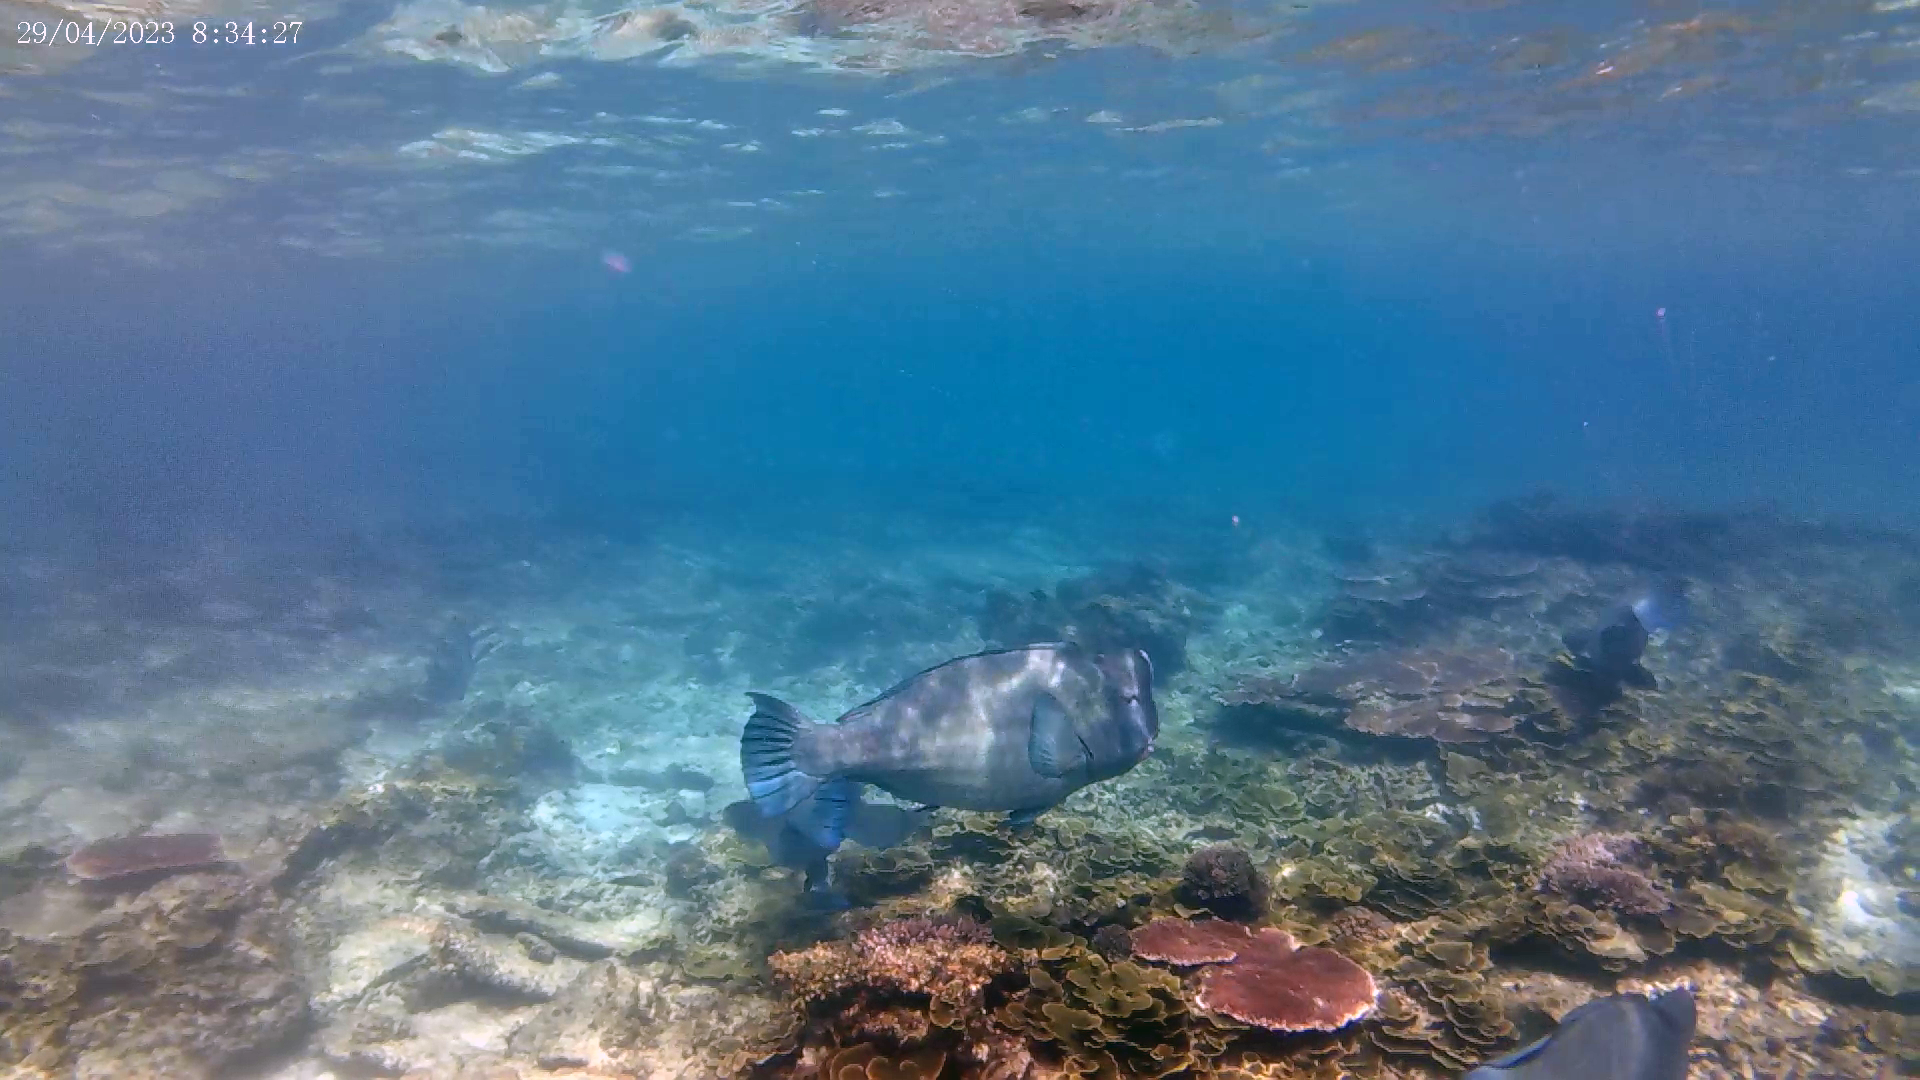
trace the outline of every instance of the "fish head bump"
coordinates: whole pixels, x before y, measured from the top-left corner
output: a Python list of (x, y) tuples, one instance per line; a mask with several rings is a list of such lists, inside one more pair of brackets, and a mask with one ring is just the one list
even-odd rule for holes
[(1100, 670), (1106, 715), (1109, 722), (1103, 725), (1097, 740), (1101, 745), (1089, 745), (1096, 759), (1111, 762), (1123, 771), (1145, 759), (1152, 751), (1159, 732), (1159, 720), (1152, 692), (1153, 669), (1150, 657), (1141, 649), (1125, 649), (1095, 656), (1095, 665)]

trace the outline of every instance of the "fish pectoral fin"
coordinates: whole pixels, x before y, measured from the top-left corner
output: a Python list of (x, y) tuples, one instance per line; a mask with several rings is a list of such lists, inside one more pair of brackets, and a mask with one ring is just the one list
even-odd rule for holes
[(1023, 828), (1032, 826), (1037, 822), (1037, 818), (1048, 808), (1043, 807), (1013, 811), (1006, 818), (1007, 825), (1014, 828)]
[(1485, 1063), (1471, 1071), (1465, 1080), (1494, 1080), (1523, 1065), (1546, 1048), (1552, 1037), (1551, 1033), (1519, 1049), (1508, 1054)]
[(1089, 760), (1087, 751), (1064, 707), (1052, 694), (1042, 693), (1037, 698), (1033, 709), (1029, 751), (1030, 763), (1038, 774), (1051, 778), (1059, 778), (1087, 765)]
[(836, 850), (846, 838), (850, 821), (860, 800), (858, 784), (844, 777), (824, 783), (804, 802), (788, 814), (788, 825), (811, 843), (828, 852)]

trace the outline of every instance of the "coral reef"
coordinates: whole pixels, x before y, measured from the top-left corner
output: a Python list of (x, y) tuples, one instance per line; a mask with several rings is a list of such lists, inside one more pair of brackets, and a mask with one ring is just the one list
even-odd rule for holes
[(1200, 624), (1204, 604), (1196, 593), (1171, 581), (1165, 574), (1145, 565), (1134, 564), (1060, 583), (1051, 594), (1039, 589), (1023, 596), (1002, 590), (989, 594), (978, 618), (982, 638), (1005, 647), (1045, 641), (1072, 641), (1096, 652), (1139, 647), (1152, 658), (1157, 678), (1163, 679), (1187, 668), (1186, 641)]
[(1545, 709), (1537, 696), (1529, 697), (1525, 683), (1517, 678), (1513, 656), (1503, 650), (1448, 651), (1419, 649), (1368, 653), (1339, 663), (1319, 665), (1286, 680), (1251, 678), (1220, 692), (1217, 699), (1226, 706), (1280, 706), (1287, 711), (1335, 719), (1350, 729), (1370, 734), (1429, 738), (1442, 743), (1482, 742), (1513, 730), (1524, 719)]
[(1333, 950), (1315, 947), (1299, 948), (1286, 932), (1268, 928), (1257, 933), (1254, 944), (1229, 963), (1211, 966), (1201, 975), (1194, 1001), (1199, 1008), (1271, 1031), (1287, 1033), (1336, 1031), (1373, 1013), (1379, 991), (1371, 974)]
[(1231, 962), (1254, 942), (1254, 933), (1242, 924), (1220, 920), (1192, 921), (1176, 918), (1161, 918), (1133, 931), (1131, 937), (1132, 954), (1138, 958), (1182, 967)]
[(992, 979), (1018, 970), (1013, 957), (997, 945), (987, 927), (964, 917), (916, 917), (887, 921), (860, 931), (851, 942), (830, 942), (792, 953), (777, 953), (769, 959), (769, 966), (780, 981), (804, 1000), (816, 1001), (851, 992), (923, 996), (953, 1003), (975, 999)]
[(1218, 844), (1199, 849), (1190, 856), (1183, 868), (1178, 892), (1182, 900), (1226, 918), (1254, 919), (1264, 914), (1270, 899), (1270, 889), (1265, 878), (1246, 851), (1236, 845)]
[(1779, 539), (1783, 533), (1777, 523), (1759, 515), (1662, 509), (1648, 510), (1577, 506), (1548, 493), (1497, 502), (1481, 511), (1468, 528), (1463, 544), (1466, 548), (1572, 559), (1587, 564), (1619, 564), (1657, 571), (1705, 570), (1743, 554), (1755, 555), (1762, 544)]
[(1593, 832), (1564, 841), (1541, 868), (1536, 886), (1592, 908), (1630, 915), (1653, 915), (1669, 910), (1674, 905), (1667, 892), (1634, 865), (1644, 860), (1645, 846), (1635, 837), (1615, 833)]
[(217, 1076), (284, 1047), (303, 1032), (308, 1010), (307, 984), (294, 967), (276, 897), (262, 887), (230, 874), (183, 873), (95, 909), (85, 901), (46, 893), (36, 918), (13, 913), (13, 926), (0, 931), (0, 1063), (28, 1070), (72, 1076), (153, 1075), (187, 1078)]
[(1018, 1037), (1022, 1048), (1014, 1061), (1034, 1061), (1038, 1066), (1029, 1075), (1045, 1075), (1050, 1071), (1083, 1076), (1173, 1075), (1202, 1070), (1205, 1060), (1229, 1039), (1200, 1022), (1190, 1009), (1182, 983), (1169, 973), (1126, 960), (1110, 961), (1069, 944), (1051, 949), (1058, 958), (1029, 967), (1029, 986), (994, 1014), (997, 1025)]
[(776, 979), (799, 1000), (806, 1018), (798, 1050), (792, 1053), (791, 1075), (805, 1077), (885, 1076), (934, 1078), (951, 1064), (995, 1075), (1024, 1075), (1012, 1067), (1024, 1052), (1014, 1041), (994, 1035), (988, 990), (996, 981), (1019, 978), (1024, 965), (1017, 955), (999, 946), (988, 928), (966, 917), (916, 916), (885, 921), (863, 929), (850, 941), (825, 942), (797, 952), (777, 953), (768, 961)]
[(1529, 619), (1550, 611), (1560, 616), (1589, 614), (1618, 598), (1634, 579), (1626, 570), (1561, 557), (1468, 544), (1423, 549), (1416, 557), (1377, 556), (1365, 566), (1346, 566), (1333, 573), (1334, 592), (1318, 619), (1323, 630), (1336, 642), (1377, 642), (1404, 647), (1441, 640), (1460, 630), (1484, 632), (1490, 626), (1518, 628)]
[(1366, 970), (1333, 950), (1316, 947), (1301, 948), (1291, 935), (1274, 927), (1252, 931), (1238, 924), (1214, 920), (1198, 922), (1162, 918), (1134, 932), (1135, 956), (1183, 967), (1206, 965), (1196, 982), (1193, 1003), (1202, 1010), (1274, 1032), (1333, 1032), (1373, 1012), (1379, 988)]
[[(1918, 625), (1872, 608), (1911, 575), (1911, 548), (1845, 534), (1539, 507), (1501, 510), (1456, 537), (1369, 540), (1333, 576), (1314, 536), (1273, 535), (1240, 545), (1201, 591), (1172, 572), (1120, 569), (1028, 592), (1123, 551), (1036, 542), (976, 578), (878, 546), (792, 557), (725, 535), (688, 535), (648, 546), (499, 535), (436, 540), (450, 597), (299, 589), (313, 614), (250, 598), (251, 585), (146, 594), (161, 647), (101, 640), (82, 686), (48, 685), (0, 764), (0, 958), (7, 1063), (25, 1074), (210, 1076), (284, 1049), (290, 1075), (916, 1077), (932, 1080), (1147, 1076), (1434, 1080), (1514, 1048), (1593, 996), (1689, 981), (1701, 1002), (1702, 1076), (1871, 1076), (1913, 1068), (1910, 995), (1920, 983), (1911, 794), (1920, 785)], [(1164, 734), (1151, 760), (1015, 831), (998, 815), (935, 810), (929, 828), (882, 852), (850, 846), (834, 856), (835, 883), (857, 906), (836, 916), (796, 908), (789, 873), (724, 824), (737, 789), (738, 689), (771, 673), (805, 703), (846, 701), (931, 660), (979, 647), (980, 632), (1144, 642), (1161, 662)], [(1658, 690), (1600, 702), (1567, 690), (1558, 644), (1655, 567), (1700, 575), (1694, 617), (1647, 647)], [(456, 608), (513, 633), (446, 709), (419, 708), (418, 628)], [(218, 873), (142, 849), (218, 823)], [(56, 589), (34, 581), (27, 611), (61, 611)], [(248, 646), (276, 659), (223, 683)], [(116, 587), (109, 611), (139, 610), (137, 590)], [(1238, 745), (1228, 716), (1267, 736)], [(132, 689), (107, 678), (122, 667), (143, 672)], [(28, 675), (68, 670), (35, 653)], [(963, 612), (999, 587), (980, 623)]]

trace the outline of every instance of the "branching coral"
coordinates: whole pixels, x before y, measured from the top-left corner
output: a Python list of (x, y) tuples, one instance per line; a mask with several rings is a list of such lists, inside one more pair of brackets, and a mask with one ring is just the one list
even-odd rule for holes
[(800, 950), (775, 954), (768, 960), (776, 979), (799, 997), (808, 1018), (791, 1076), (834, 1078), (933, 1078), (949, 1067), (1017, 1077), (1019, 1069), (1008, 1071), (1010, 1059), (1023, 1059), (1025, 1047), (998, 1036), (988, 987), (1004, 977), (1017, 982), (1025, 962), (1015, 953), (996, 944), (985, 926), (963, 917), (908, 917), (875, 924), (847, 940), (822, 943)]
[(986, 927), (965, 918), (914, 917), (883, 922), (859, 932), (852, 941), (827, 942), (794, 952), (775, 953), (768, 961), (776, 977), (805, 1000), (816, 1001), (851, 992), (887, 995), (922, 995), (953, 1002), (973, 998), (995, 977), (1019, 971), (1017, 958), (996, 944)]
[(1628, 915), (1649, 915), (1663, 913), (1672, 907), (1672, 898), (1636, 864), (1643, 864), (1646, 854), (1645, 845), (1632, 836), (1594, 831), (1563, 842), (1541, 868), (1536, 887), (1593, 908)]

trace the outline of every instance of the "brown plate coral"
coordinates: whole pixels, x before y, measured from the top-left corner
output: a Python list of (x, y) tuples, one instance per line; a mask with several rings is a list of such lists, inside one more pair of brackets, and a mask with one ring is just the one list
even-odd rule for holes
[(1248, 679), (1220, 693), (1219, 700), (1228, 705), (1289, 705), (1337, 716), (1346, 727), (1369, 734), (1429, 738), (1442, 743), (1480, 742), (1511, 731), (1540, 706), (1524, 694), (1513, 655), (1499, 648), (1457, 651), (1423, 648), (1369, 652), (1341, 661), (1316, 665), (1289, 679)]

